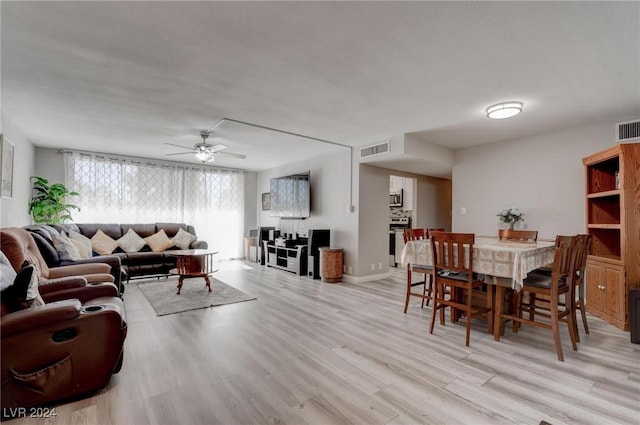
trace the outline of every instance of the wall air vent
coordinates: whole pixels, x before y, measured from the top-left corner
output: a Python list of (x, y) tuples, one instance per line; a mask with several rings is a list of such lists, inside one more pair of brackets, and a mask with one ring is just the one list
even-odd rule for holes
[(616, 142), (626, 142), (640, 140), (640, 119), (636, 120), (616, 124)]
[(376, 155), (384, 154), (389, 152), (390, 142), (386, 140), (386, 142), (378, 144), (360, 148), (360, 158), (364, 158)]

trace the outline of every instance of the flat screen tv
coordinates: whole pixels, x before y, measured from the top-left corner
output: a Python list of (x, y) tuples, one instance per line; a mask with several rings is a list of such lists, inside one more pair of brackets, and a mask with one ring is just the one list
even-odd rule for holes
[(276, 217), (296, 219), (301, 219), (310, 217), (310, 173), (297, 174), (270, 179), (270, 215)]

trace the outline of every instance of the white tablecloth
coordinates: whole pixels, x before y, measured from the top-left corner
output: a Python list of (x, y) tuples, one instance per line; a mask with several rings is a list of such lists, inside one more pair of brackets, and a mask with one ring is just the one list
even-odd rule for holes
[[(473, 249), (473, 264), (472, 268), (474, 272), (490, 276), (511, 279), (511, 285), (513, 289), (520, 290), (528, 273), (535, 269), (545, 266), (553, 262), (555, 249), (555, 243), (550, 241), (539, 241), (535, 243), (529, 243), (506, 241), (501, 241), (495, 238), (476, 237)], [(432, 266), (431, 247), (431, 240), (416, 240), (407, 242), (403, 249), (401, 259), (402, 264), (426, 265)]]

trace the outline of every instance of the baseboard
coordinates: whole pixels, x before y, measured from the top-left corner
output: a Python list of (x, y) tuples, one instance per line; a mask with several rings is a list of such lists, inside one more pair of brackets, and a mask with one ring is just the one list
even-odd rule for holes
[(392, 275), (389, 271), (384, 273), (364, 276), (355, 276), (344, 274), (343, 273), (342, 280), (345, 283), (360, 283), (388, 278)]

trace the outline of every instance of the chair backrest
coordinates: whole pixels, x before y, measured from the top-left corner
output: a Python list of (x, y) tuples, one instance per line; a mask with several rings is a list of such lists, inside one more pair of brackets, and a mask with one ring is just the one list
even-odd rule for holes
[(410, 240), (419, 240), (426, 239), (427, 237), (427, 232), (422, 228), (414, 228), (412, 229), (404, 229), (403, 234), (403, 239), (405, 244)]
[(432, 262), (436, 274), (441, 270), (445, 270), (468, 273), (470, 277), (472, 275), (473, 255), (473, 246), (475, 239), (475, 235), (471, 233), (457, 233), (432, 231), (431, 234)]
[(580, 234), (575, 237), (574, 245), (575, 253), (575, 263), (573, 267), (574, 272), (578, 273), (580, 277), (584, 276), (588, 254), (590, 248), (591, 240), (591, 234)]
[(40, 252), (32, 235), (27, 230), (20, 228), (2, 228), (0, 231), (0, 248), (16, 271), (20, 269), (24, 261), (28, 261), (34, 265), (39, 277), (47, 279), (49, 276), (49, 269)]
[(503, 229), (499, 229), (498, 234), (500, 240), (506, 240), (522, 242), (537, 242), (538, 231), (530, 230), (519, 230)]
[(556, 238), (554, 260), (552, 266), (552, 288), (557, 289), (559, 283), (561, 279), (568, 279), (570, 284), (572, 284), (573, 280), (572, 272), (575, 265), (577, 251), (576, 246), (576, 236), (562, 236), (558, 235)]
[(443, 232), (446, 230), (443, 228), (429, 228), (427, 231), (427, 238), (430, 238), (431, 232)]

